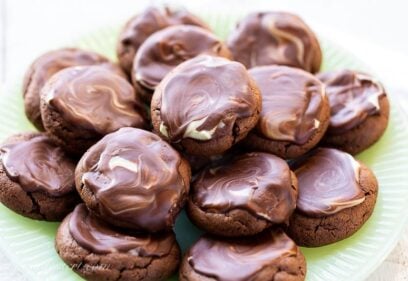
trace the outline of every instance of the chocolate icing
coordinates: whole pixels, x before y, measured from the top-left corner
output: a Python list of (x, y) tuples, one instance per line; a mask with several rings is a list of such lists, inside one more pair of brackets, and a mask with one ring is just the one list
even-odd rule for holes
[(204, 28), (209, 29), (205, 23), (195, 16), (185, 10), (172, 10), (167, 7), (163, 8), (149, 7), (145, 11), (129, 20), (121, 32), (117, 48), (117, 53), (122, 66), (126, 71), (130, 72), (133, 59), (139, 48), (146, 39), (152, 34), (162, 29), (172, 25), (178, 25), (182, 24), (199, 26)]
[(318, 78), (326, 85), (326, 92), (329, 99), (331, 110), (331, 117), (328, 132), (333, 135), (341, 134), (357, 126), (366, 120), (367, 116), (378, 114), (380, 110), (379, 100), (386, 95), (382, 85), (371, 76), (359, 72), (348, 70), (337, 71), (319, 74)]
[(89, 212), (84, 204), (79, 204), (74, 210), (69, 217), (69, 231), (73, 238), (79, 245), (92, 252), (97, 254), (122, 253), (127, 253), (135, 256), (144, 257), (161, 257), (167, 255), (171, 250), (176, 241), (173, 233), (169, 233), (158, 235), (135, 233), (129, 231), (113, 228), (97, 218)]
[[(262, 236), (258, 236), (247, 239), (238, 240), (230, 239), (229, 240), (220, 238), (216, 239), (209, 236), (204, 236), (194, 244), (187, 254), (187, 260), (194, 271), (200, 274), (219, 281), (237, 281), (260, 280), (261, 275), (263, 270), (267, 268), (275, 268), (278, 273), (279, 260), (283, 257), (297, 256), (297, 247), (293, 241), (285, 234), (281, 230), (265, 232)], [(273, 280), (274, 276), (268, 276), (268, 280)]]
[(51, 196), (57, 197), (62, 196), (74, 190), (74, 176), (75, 164), (67, 158), (61, 148), (57, 147), (44, 135), (38, 134), (28, 140), (23, 140), (4, 145), (0, 149), (0, 156), (5, 171), (8, 177), (13, 181), (18, 182), (24, 191), (28, 192), (43, 192)]
[(94, 52), (82, 50), (74, 48), (64, 48), (45, 53), (34, 61), (25, 75), (23, 87), (23, 94), (25, 98), (28, 93), (30, 96), (29, 106), (26, 105), (26, 112), (30, 120), (34, 122), (36, 126), (40, 127), (41, 122), (40, 103), (40, 91), (46, 82), (52, 75), (61, 70), (68, 67), (82, 65), (93, 65), (108, 62), (107, 58)]
[(297, 204), (297, 208), (302, 212), (311, 216), (325, 216), (334, 214), (344, 209), (352, 207), (362, 203), (365, 199), (365, 195), (361, 187), (359, 182), (360, 164), (349, 154), (336, 149), (320, 148), (315, 151), (302, 164), (295, 172), (298, 178), (299, 186), (299, 194)]
[(249, 68), (262, 65), (280, 64), (300, 68), (313, 73), (319, 70), (322, 58), (322, 55), (319, 43), (311, 29), (304, 23), (302, 19), (295, 15), (283, 12), (259, 12), (250, 14), (238, 23), (236, 28), (231, 34), (228, 40), (228, 45), (235, 59)]
[(79, 181), (93, 193), (98, 201), (98, 211), (102, 218), (106, 216), (111, 218), (127, 222), (133, 225), (135, 229), (142, 229), (155, 232), (167, 228), (173, 224), (181, 203), (182, 198), (188, 193), (189, 182), (184, 182), (178, 171), (181, 160), (180, 155), (168, 144), (155, 134), (135, 128), (124, 128), (106, 136), (89, 150), (83, 157), (78, 165), (84, 173)]
[(52, 75), (61, 70), (65, 68), (73, 66), (86, 65), (92, 65), (97, 64), (104, 63), (108, 62), (107, 58), (94, 52), (82, 50), (74, 48), (65, 48), (48, 52), (44, 54), (34, 61), (31, 67), (33, 72), (29, 72), (30, 76), (25, 79), (23, 94), (27, 94), (28, 86), (38, 88), (39, 91), (45, 83)]
[(257, 133), (265, 137), (273, 140), (288, 141), (296, 143), (301, 145), (307, 142), (310, 138), (318, 129), (320, 125), (320, 115), (324, 109), (323, 107), (325, 91), (322, 83), (312, 75), (302, 70), (283, 66), (263, 66), (251, 69), (249, 72), (256, 82), (260, 89), (263, 100), (261, 113), (257, 128)]
[(230, 58), (230, 53), (226, 46), (214, 35), (208, 30), (196, 26), (180, 25), (168, 27), (150, 36), (141, 46), (136, 55), (133, 66), (133, 79), (147, 89), (153, 91), (166, 74), (171, 71), (174, 67), (183, 62), (200, 54), (205, 54)]
[(244, 209), (257, 216), (277, 224), (286, 222), (296, 206), (297, 191), (292, 188), (291, 173), (289, 167), (285, 161), (273, 155), (264, 153), (246, 153), (236, 158), (228, 164), (207, 169), (201, 172), (193, 184), (192, 197), (193, 201), (202, 209), (209, 211), (226, 212), (235, 209)]
[(74, 126), (93, 131), (101, 135), (105, 135), (122, 127), (145, 127), (145, 121), (143, 115), (144, 108), (142, 103), (136, 95), (133, 88), (129, 82), (122, 77), (105, 68), (94, 66), (80, 66), (67, 68), (59, 72), (48, 81), (42, 91), (43, 98), (47, 104), (60, 113), (65, 120)]
[(203, 141), (212, 139), (214, 135), (225, 133), (231, 134), (236, 120), (249, 117), (256, 112), (257, 100), (253, 92), (254, 85), (242, 64), (224, 58), (205, 55), (200, 55), (181, 64), (165, 77), (156, 89), (153, 98), (157, 100), (161, 111), (160, 133), (172, 142), (178, 142), (185, 138), (190, 138)]

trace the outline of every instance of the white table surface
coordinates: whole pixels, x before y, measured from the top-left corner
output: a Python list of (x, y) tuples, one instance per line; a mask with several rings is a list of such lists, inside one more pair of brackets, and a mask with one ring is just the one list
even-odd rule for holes
[[(193, 11), (214, 8), (220, 10), (229, 10), (233, 7), (243, 10), (260, 10), (264, 9), (289, 10), (300, 15), (319, 33), (339, 43), (366, 62), (380, 77), (406, 111), (408, 117), (408, 72), (406, 71), (408, 63), (408, 34), (406, 30), (408, 26), (408, 1), (384, 0), (379, 1), (369, 0), (311, 0), (307, 1), (297, 0), (293, 1), (241, 0), (214, 0), (156, 1), (134, 0), (0, 0), (0, 95), (9, 92), (10, 87), (20, 79), (26, 68), (36, 56), (50, 49), (62, 46), (67, 42), (101, 26), (123, 22), (147, 3), (172, 3), (181, 4)], [(366, 281), (397, 281), (408, 280), (408, 227), (401, 241), (390, 255)], [(26, 280), (0, 252), (0, 280)]]

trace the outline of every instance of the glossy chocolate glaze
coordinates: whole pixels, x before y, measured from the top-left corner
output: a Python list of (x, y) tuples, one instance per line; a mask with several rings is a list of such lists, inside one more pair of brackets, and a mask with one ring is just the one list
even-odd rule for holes
[(250, 69), (249, 73), (256, 82), (260, 89), (263, 100), (261, 113), (257, 128), (257, 133), (264, 137), (274, 140), (294, 142), (301, 145), (307, 142), (314, 133), (318, 130), (320, 123), (319, 117), (324, 109), (323, 105), (325, 92), (323, 84), (311, 74), (299, 69), (283, 66), (263, 66)]
[[(228, 239), (216, 238), (209, 236), (204, 236), (194, 244), (187, 253), (187, 260), (194, 271), (209, 278), (213, 278), (218, 281), (238, 281), (259, 280), (262, 275), (262, 271), (268, 268), (275, 268), (274, 272), (278, 272), (279, 262), (282, 257), (297, 256), (297, 247), (293, 241), (285, 234), (279, 230), (267, 232), (249, 239)], [(269, 280), (274, 280), (273, 276), (268, 276)]]
[(144, 11), (129, 20), (124, 27), (119, 37), (119, 41), (117, 47), (117, 53), (121, 66), (126, 72), (130, 73), (133, 60), (139, 48), (142, 44), (149, 36), (158, 31), (169, 26), (182, 24), (199, 26), (204, 28), (209, 29), (207, 25), (197, 17), (183, 9), (179, 10), (174, 10), (167, 8), (149, 7)]
[(156, 87), (164, 77), (168, 73), (176, 66), (189, 59), (201, 54), (205, 54), (230, 58), (231, 54), (222, 41), (209, 31), (200, 27), (189, 25), (178, 25), (171, 26), (157, 32), (149, 37), (141, 46), (136, 54), (133, 66), (132, 79), (143, 87), (153, 92)]
[(298, 178), (299, 188), (299, 194), (297, 204), (297, 209), (302, 212), (311, 216), (325, 216), (334, 214), (344, 209), (353, 207), (365, 201), (365, 195), (360, 185), (360, 164), (349, 154), (336, 149), (324, 148), (319, 148), (311, 153), (311, 155), (303, 159), (302, 163), (295, 171)]
[(123, 127), (145, 127), (144, 110), (143, 104), (135, 93), (133, 88), (127, 80), (108, 69), (98, 66), (80, 66), (67, 68), (59, 72), (55, 75), (47, 82), (42, 91), (42, 97), (48, 105), (58, 112), (65, 120), (75, 127), (91, 130), (101, 135), (104, 135)]
[(75, 163), (66, 156), (62, 149), (56, 146), (44, 135), (38, 134), (27, 140), (23, 140), (4, 145), (0, 149), (0, 156), (5, 172), (10, 179), (18, 183), (27, 192), (43, 192), (54, 197), (62, 196), (74, 190), (74, 177)]
[(287, 222), (296, 205), (297, 192), (292, 181), (290, 169), (285, 161), (273, 155), (265, 153), (246, 153), (235, 158), (230, 163), (209, 168), (200, 173), (192, 186), (192, 198), (193, 202), (202, 209), (211, 212), (227, 212), (236, 209), (241, 209), (246, 210), (256, 216), (277, 224)]
[(68, 217), (69, 221), (68, 224), (70, 233), (75, 241), (81, 246), (93, 253), (99, 254), (120, 253), (126, 253), (141, 257), (160, 257), (168, 254), (176, 242), (173, 232), (158, 235), (137, 233), (133, 233), (122, 229), (118, 229), (110, 226), (90, 213), (84, 204), (79, 204)]
[(322, 58), (322, 55), (319, 43), (311, 29), (307, 26), (301, 18), (295, 15), (284, 12), (260, 12), (250, 14), (241, 20), (238, 24), (236, 28), (231, 34), (228, 40), (228, 46), (233, 54), (234, 59), (243, 63), (246, 67), (251, 68), (256, 66), (277, 64), (290, 66), (300, 68), (313, 73), (319, 70)]
[(76, 175), (83, 186), (89, 189), (95, 196), (99, 203), (97, 211), (101, 217), (107, 216), (114, 220), (119, 220), (132, 225), (134, 229), (140, 229), (155, 232), (171, 227), (189, 189), (189, 183), (184, 181), (178, 170), (182, 160), (178, 152), (156, 135), (147, 131), (133, 128), (124, 128), (106, 136), (91, 148), (83, 157), (78, 166), (83, 172)]
[(326, 92), (329, 99), (331, 110), (330, 124), (328, 129), (328, 133), (334, 135), (341, 134), (349, 130), (354, 128), (366, 120), (368, 116), (377, 114), (381, 111), (379, 100), (387, 95), (381, 84), (372, 77), (366, 74), (349, 70), (343, 70), (341, 71), (336, 71), (319, 74), (318, 77), (326, 86)]
[(254, 115), (257, 109), (257, 97), (253, 92), (256, 87), (242, 64), (224, 58), (202, 55), (178, 65), (160, 84), (155, 91), (153, 98), (160, 109), (161, 120), (160, 129), (161, 134), (171, 142), (175, 143), (187, 138), (204, 141), (212, 139), (215, 134), (232, 134), (233, 126), (238, 119), (246, 118)]
[(25, 98), (28, 95), (29, 100), (26, 101), (26, 113), (30, 120), (38, 127), (42, 127), (41, 122), (42, 124), (40, 109), (40, 91), (48, 79), (57, 72), (68, 67), (82, 65), (93, 65), (97, 64), (108, 63), (108, 59), (103, 56), (91, 51), (87, 51), (75, 48), (65, 48), (61, 49), (55, 50), (46, 53), (37, 58), (31, 65), (25, 75), (23, 86), (23, 94)]

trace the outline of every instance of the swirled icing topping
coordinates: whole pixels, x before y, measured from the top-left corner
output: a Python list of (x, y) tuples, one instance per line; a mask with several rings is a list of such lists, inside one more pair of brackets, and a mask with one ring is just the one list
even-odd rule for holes
[(326, 92), (329, 99), (331, 110), (330, 124), (328, 130), (329, 134), (341, 134), (357, 126), (366, 120), (368, 116), (380, 113), (380, 105), (379, 100), (386, 95), (385, 91), (381, 84), (369, 75), (354, 71), (348, 70), (341, 71), (337, 71), (319, 74), (318, 77), (326, 86)]
[(38, 134), (27, 140), (23, 140), (3, 145), (0, 149), (0, 156), (5, 172), (10, 179), (18, 183), (27, 192), (35, 192), (39, 191), (56, 197), (61, 196), (73, 191), (75, 186), (74, 181), (74, 177), (75, 163), (66, 157), (62, 149), (54, 145), (45, 135)]
[(237, 27), (231, 34), (228, 40), (228, 45), (233, 55), (234, 59), (242, 63), (249, 68), (257, 66), (274, 64), (285, 65), (300, 68), (313, 73), (319, 70), (322, 58), (322, 55), (319, 43), (313, 32), (305, 23), (302, 19), (295, 15), (284, 12), (260, 12), (250, 14), (238, 23)]
[(189, 189), (189, 182), (185, 182), (178, 171), (181, 160), (180, 155), (168, 144), (155, 134), (143, 130), (132, 128), (123, 128), (104, 137), (85, 154), (78, 165), (84, 173), (76, 175), (84, 186), (89, 188), (99, 202), (98, 211), (101, 217), (108, 217), (128, 223), (133, 225), (135, 229), (140, 229), (155, 232), (173, 225), (176, 213)]
[(362, 203), (365, 199), (365, 195), (359, 183), (360, 165), (350, 154), (335, 149), (323, 148), (319, 148), (308, 158), (305, 161), (295, 172), (298, 178), (299, 188), (299, 194), (297, 204), (297, 209), (311, 216), (324, 216), (336, 213), (344, 209), (353, 207)]
[(122, 77), (105, 68), (96, 66), (79, 66), (67, 68), (57, 73), (47, 82), (42, 91), (43, 98), (47, 104), (60, 113), (64, 119), (74, 126), (94, 131), (99, 134), (104, 135), (117, 130), (122, 127), (145, 127), (145, 121), (143, 115), (143, 104), (139, 99), (130, 83)]
[(26, 111), (29, 118), (32, 122), (38, 126), (42, 123), (40, 111), (40, 91), (48, 79), (57, 72), (68, 67), (82, 65), (94, 65), (108, 62), (107, 58), (94, 52), (82, 50), (74, 48), (64, 48), (45, 53), (35, 60), (31, 65), (25, 75), (23, 86), (23, 94), (25, 98), (28, 95), (30, 99), (29, 106), (26, 104)]
[(261, 91), (262, 99), (262, 109), (259, 121), (257, 127), (257, 133), (269, 139), (283, 141), (288, 141), (300, 144), (306, 143), (310, 138), (319, 128), (321, 121), (320, 119), (325, 106), (327, 106), (325, 100), (325, 92), (323, 84), (316, 78), (312, 75), (302, 70), (294, 68), (282, 66), (263, 66), (254, 68), (249, 71), (250, 75), (254, 78)]
[(181, 64), (166, 76), (156, 89), (152, 104), (158, 104), (161, 118), (160, 131), (162, 135), (172, 142), (178, 142), (185, 138), (190, 138), (204, 141), (212, 139), (214, 135), (223, 134), (231, 134), (236, 120), (252, 116), (257, 111), (258, 98), (253, 91), (254, 86), (245, 68), (242, 64), (224, 58), (205, 55), (200, 55)]
[(176, 242), (174, 234), (170, 232), (165, 234), (158, 235), (135, 233), (121, 229), (121, 230), (108, 225), (90, 213), (84, 204), (79, 204), (70, 215), (68, 224), (70, 233), (75, 241), (81, 246), (95, 254), (124, 253), (128, 253), (135, 256), (144, 257), (159, 257), (167, 255)]
[(180, 24), (199, 26), (209, 30), (207, 25), (197, 17), (183, 9), (179, 10), (172, 10), (167, 7), (163, 8), (153, 7), (149, 7), (143, 12), (130, 19), (126, 24), (121, 33), (120, 36), (117, 48), (117, 55), (122, 66), (127, 72), (131, 71), (133, 60), (139, 48), (146, 39), (155, 32), (172, 25), (182, 25)]
[(168, 27), (151, 35), (141, 46), (136, 54), (133, 66), (133, 79), (145, 88), (153, 91), (166, 74), (171, 71), (174, 67), (187, 60), (201, 54), (205, 54), (230, 58), (231, 56), (229, 51), (222, 41), (209, 31), (205, 29), (196, 26), (182, 25), (178, 25)]
[[(216, 239), (209, 236), (204, 236), (195, 243), (187, 254), (187, 260), (194, 271), (200, 274), (214, 279), (218, 281), (239, 281), (264, 280), (264, 276), (262, 271), (267, 268), (277, 268), (270, 272), (278, 272), (279, 261), (284, 257), (296, 256), (298, 250), (296, 245), (286, 234), (279, 230), (274, 231), (269, 231), (260, 236), (253, 237), (250, 239), (224, 239), (220, 238)], [(268, 280), (273, 280), (274, 276), (268, 276)]]
[(192, 200), (202, 209), (212, 212), (226, 212), (236, 209), (245, 209), (257, 216), (277, 224), (287, 221), (290, 215), (296, 207), (296, 201), (297, 193), (292, 184), (290, 169), (285, 161), (273, 155), (265, 153), (247, 153), (237, 157), (231, 162), (227, 164), (209, 168), (200, 173), (192, 186)]

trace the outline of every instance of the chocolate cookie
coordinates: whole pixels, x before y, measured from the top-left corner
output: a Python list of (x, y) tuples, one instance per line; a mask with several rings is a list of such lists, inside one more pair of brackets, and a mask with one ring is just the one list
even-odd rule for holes
[(256, 127), (249, 135), (244, 144), (250, 149), (269, 152), (277, 155), (283, 158), (295, 158), (302, 155), (311, 149), (321, 140), (328, 126), (330, 113), (328, 101), (325, 94), (324, 85), (316, 78), (311, 74), (299, 69), (282, 66), (264, 66), (251, 69), (250, 74), (254, 79), (260, 88), (262, 97), (262, 109), (260, 118)]
[(123, 281), (127, 280), (142, 281), (154, 281), (167, 280), (176, 270), (180, 261), (180, 250), (173, 233), (162, 234), (158, 235), (136, 233), (126, 230), (114, 228), (93, 216), (87, 209), (83, 203), (76, 207), (74, 211), (66, 217), (58, 229), (55, 244), (57, 252), (66, 264), (86, 280), (105, 281)]
[(201, 55), (183, 63), (178, 66), (164, 78), (157, 88), (153, 96), (151, 106), (151, 113), (153, 126), (156, 133), (179, 149), (191, 154), (208, 156), (222, 153), (247, 135), (247, 134), (257, 123), (261, 107), (261, 97), (257, 87), (242, 64), (224, 58), (205, 55)]
[(354, 155), (364, 150), (376, 142), (383, 134), (388, 124), (389, 112), (389, 102), (385, 91), (381, 84), (372, 77), (364, 73), (348, 70), (343, 70), (319, 74), (318, 78), (326, 84), (326, 92), (329, 99), (331, 110), (330, 124), (326, 134), (322, 141), (323, 145), (337, 148)]
[(292, 240), (284, 233), (280, 230), (267, 231), (250, 239), (236, 239), (217, 238), (206, 235), (197, 241), (188, 251), (183, 258), (179, 275), (180, 281), (242, 281), (253, 280), (300, 281), (305, 280), (306, 270), (306, 262), (304, 257), (300, 250)]
[(87, 149), (105, 135), (124, 127), (134, 127), (143, 128), (147, 126), (145, 119), (146, 112), (143, 104), (135, 92), (131, 84), (121, 76), (117, 75), (110, 70), (96, 66), (79, 66), (64, 69), (54, 75), (45, 85), (42, 90), (41, 105), (41, 112), (45, 129), (52, 139), (70, 153), (80, 156)]
[(182, 25), (168, 27), (151, 35), (140, 47), (135, 57), (132, 72), (132, 80), (137, 90), (141, 95), (145, 102), (150, 103), (153, 92), (165, 75), (182, 62), (201, 54), (205, 54), (224, 57), (231, 58), (231, 54), (223, 42), (208, 30), (196, 26)]
[(378, 184), (376, 178), (370, 169), (363, 164), (357, 161), (349, 154), (335, 149), (325, 148), (319, 148), (297, 163), (295, 171), (299, 184), (299, 194), (297, 202), (297, 209), (291, 218), (288, 233), (298, 245), (312, 247), (322, 246), (342, 240), (354, 234), (367, 220), (371, 215), (375, 205), (378, 191)]
[(240, 236), (254, 235), (273, 225), (288, 223), (289, 217), (296, 207), (297, 191), (297, 182), (296, 177), (290, 170), (287, 163), (283, 160), (273, 155), (264, 153), (247, 153), (236, 157), (226, 164), (208, 168), (199, 174), (193, 183), (190, 198), (188, 202), (188, 214), (193, 223), (208, 232), (216, 235), (233, 237)]
[(23, 92), (25, 111), (28, 118), (38, 130), (43, 130), (43, 127), (40, 110), (40, 92), (45, 83), (52, 75), (61, 70), (68, 67), (82, 65), (94, 65), (108, 62), (108, 59), (103, 56), (91, 51), (87, 51), (74, 48), (64, 48), (45, 53), (36, 59), (30, 66), (25, 75), (23, 86)]
[(252, 68), (257, 66), (277, 64), (300, 68), (313, 73), (318, 72), (322, 61), (322, 54), (318, 40), (313, 32), (300, 17), (286, 12), (260, 12), (250, 14), (240, 21), (235, 29), (228, 38), (228, 45), (233, 55), (234, 59), (242, 63), (248, 68)]
[(79, 197), (75, 190), (74, 175), (75, 163), (65, 155), (63, 151), (58, 147), (56, 147), (46, 135), (42, 133), (22, 133), (10, 137), (0, 146), (0, 200), (4, 205), (17, 213), (30, 218), (51, 221), (59, 221), (69, 213), (79, 201)]
[(187, 162), (167, 143), (151, 132), (133, 128), (123, 128), (106, 136), (88, 150), (78, 163), (75, 176), (77, 189), (85, 203), (97, 216), (113, 225), (138, 230), (153, 232), (171, 229), (178, 214), (182, 208), (188, 196), (190, 180), (190, 168)]
[(185, 10), (172, 10), (167, 7), (164, 8), (150, 7), (143, 12), (135, 16), (128, 21), (122, 30), (119, 36), (119, 40), (117, 44), (117, 55), (121, 66), (129, 75), (131, 71), (134, 58), (141, 44), (151, 35), (155, 32), (172, 25), (194, 25), (209, 29), (205, 23), (195, 16)]

